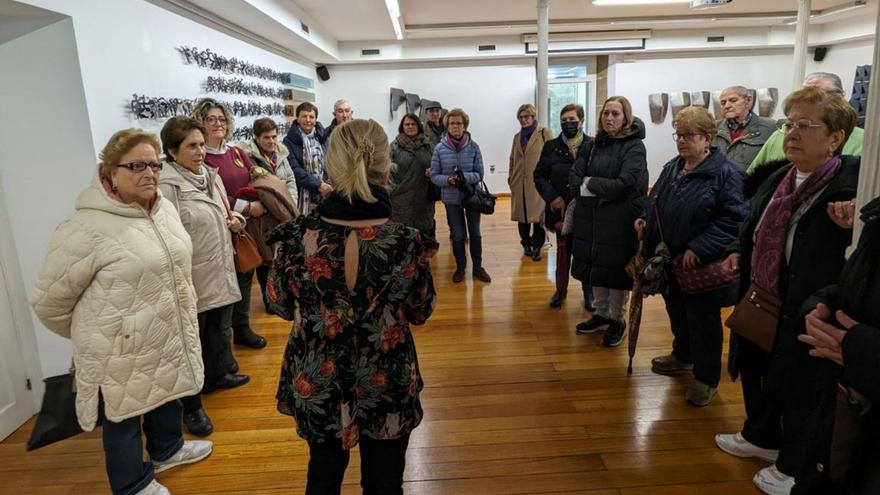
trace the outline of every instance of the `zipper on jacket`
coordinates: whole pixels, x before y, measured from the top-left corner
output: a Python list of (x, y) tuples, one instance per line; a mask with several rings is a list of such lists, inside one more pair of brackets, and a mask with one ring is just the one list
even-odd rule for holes
[[(176, 295), (179, 289), (175, 271), (175, 266), (174, 261), (166, 242), (155, 225), (155, 221), (152, 215), (144, 210), (145, 213), (150, 222), (150, 224), (163, 247), (171, 269), (172, 279), (175, 290)], [(183, 353), (195, 385), (198, 382), (191, 362), (187, 350), (186, 339), (184, 334), (179, 297), (175, 297), (175, 304), (177, 309), (176, 313), (178, 322), (178, 327), (181, 340), (183, 347)]]

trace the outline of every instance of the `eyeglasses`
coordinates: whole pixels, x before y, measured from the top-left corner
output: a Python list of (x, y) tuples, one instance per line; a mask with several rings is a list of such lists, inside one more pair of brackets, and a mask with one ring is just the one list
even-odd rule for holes
[(448, 122), (448, 127), (463, 127), (465, 123), (461, 122)]
[(155, 173), (157, 173), (163, 169), (163, 163), (159, 162), (153, 162), (138, 161), (122, 164), (118, 164), (117, 167), (121, 167), (126, 168), (130, 171), (134, 173), (141, 173), (145, 171), (148, 167)]
[(225, 126), (227, 123), (227, 119), (224, 117), (220, 117), (213, 116), (205, 118), (205, 122), (206, 122), (211, 125), (221, 125)]
[(802, 119), (795, 122), (790, 120), (786, 120), (782, 122), (779, 128), (783, 131), (784, 134), (789, 134), (792, 130), (797, 129), (800, 133), (804, 133), (808, 131), (812, 128), (823, 127), (827, 127), (827, 124), (822, 123), (818, 124), (813, 124), (810, 120), (806, 119)]
[(683, 140), (688, 142), (692, 140), (696, 135), (697, 134), (691, 133), (685, 133), (681, 134), (676, 132), (672, 134), (673, 140), (676, 142)]

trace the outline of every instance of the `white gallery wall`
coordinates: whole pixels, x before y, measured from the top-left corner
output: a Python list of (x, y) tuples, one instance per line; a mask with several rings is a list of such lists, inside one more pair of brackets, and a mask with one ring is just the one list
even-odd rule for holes
[[(194, 98), (205, 95), (203, 84), (208, 75), (240, 78), (185, 64), (176, 47), (184, 45), (210, 49), (214, 52), (278, 70), (313, 77), (315, 70), (258, 48), (140, 0), (115, 0), (107, 3), (84, 0), (29, 0), (21, 2), (69, 16), (70, 18), (0, 46), (0, 67), (16, 67), (0, 77), (0, 90), (5, 97), (0, 104), (0, 144), (0, 182), (5, 193), (1, 200), (5, 202), (21, 272), (20, 286), (12, 288), (30, 294), (50, 236), (60, 221), (73, 213), (74, 200), (95, 173), (98, 153), (113, 132), (127, 127), (141, 127), (158, 133), (163, 121), (136, 120), (127, 111), (132, 93), (169, 97)], [(66, 372), (70, 360), (69, 342), (51, 333), (32, 317), (43, 377)], [(280, 101), (233, 95), (212, 94), (218, 98), (232, 100)], [(26, 315), (33, 313), (26, 306), (15, 308)], [(257, 78), (250, 81), (271, 85)]]
[[(330, 122), (333, 103), (339, 99), (346, 99), (352, 104), (355, 118), (371, 118), (383, 125), (390, 141), (396, 138), (399, 121), (406, 112), (404, 103), (392, 117), (390, 113), (390, 87), (396, 87), (424, 98), (438, 101), (446, 108), (461, 107), (471, 117), (469, 130), (481, 149), (486, 168), (485, 181), (492, 192), (508, 192), (507, 175), (512, 138), (519, 128), (515, 113), (520, 104), (535, 102), (535, 78), (534, 59), (525, 59), (519, 63), (483, 61), (478, 66), (473, 63), (430, 63), (383, 65), (354, 65), (330, 67), (330, 80), (319, 84), (317, 91), (319, 110), (319, 120), (326, 124)], [(494, 174), (489, 168), (494, 165)]]

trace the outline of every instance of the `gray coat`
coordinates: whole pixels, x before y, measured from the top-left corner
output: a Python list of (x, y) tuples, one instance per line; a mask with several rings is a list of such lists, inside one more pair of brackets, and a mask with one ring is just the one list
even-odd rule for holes
[(718, 123), (718, 133), (712, 144), (724, 153), (728, 159), (744, 171), (748, 168), (765, 143), (777, 129), (775, 120), (755, 115), (737, 140), (731, 144), (730, 132), (724, 119)]
[(391, 192), (392, 216), (394, 220), (428, 233), (432, 231), (434, 227), (435, 204), (428, 196), (429, 189), (432, 185), (429, 177), (425, 175), (426, 169), (430, 169), (433, 150), (433, 144), (423, 135), (417, 146), (413, 148), (402, 146), (397, 139), (390, 144), (391, 159), (395, 164), (391, 176)]
[[(172, 203), (179, 213), (181, 221), (192, 241), (192, 277), (198, 301), (197, 306), (198, 313), (237, 302), (241, 299), (234, 262), (231, 234), (226, 224), (227, 212), (225, 189), (222, 180), (216, 170), (210, 167), (205, 167), (209, 185), (206, 193), (198, 189), (170, 164), (166, 162), (161, 175), (159, 187), (164, 197)], [(244, 218), (236, 212), (232, 212), (237, 216), (244, 226)]]

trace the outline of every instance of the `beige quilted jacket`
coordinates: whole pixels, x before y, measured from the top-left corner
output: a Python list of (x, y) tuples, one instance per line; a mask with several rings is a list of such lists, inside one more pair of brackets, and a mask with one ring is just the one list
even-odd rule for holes
[(103, 395), (105, 416), (114, 422), (141, 415), (169, 401), (196, 393), (201, 389), (204, 377), (196, 313), (196, 297), (191, 277), (192, 244), (173, 205), (160, 196), (149, 214), (137, 205), (120, 203), (106, 191), (96, 174), (91, 185), (81, 193), (76, 202), (76, 212), (58, 227), (50, 242), (47, 255), (39, 272), (31, 302), (36, 314), (48, 329), (72, 340), (78, 392), (76, 406), (79, 423), (84, 430), (91, 431), (97, 422), (99, 391)]

